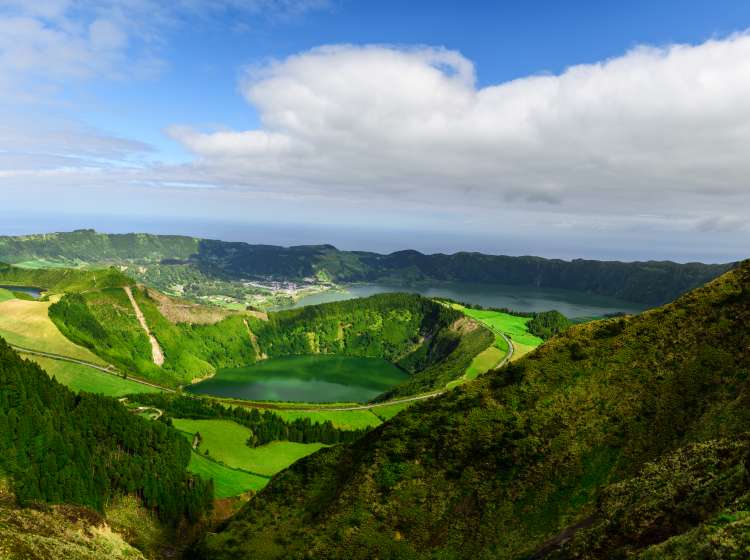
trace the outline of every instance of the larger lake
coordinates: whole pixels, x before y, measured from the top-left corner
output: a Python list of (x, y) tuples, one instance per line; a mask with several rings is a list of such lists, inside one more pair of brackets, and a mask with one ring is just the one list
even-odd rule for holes
[(248, 367), (219, 370), (213, 378), (188, 387), (189, 392), (223, 397), (270, 401), (321, 402), (366, 402), (407, 379), (408, 375), (391, 363), (381, 359), (323, 355), (270, 358)]
[(443, 284), (409, 287), (380, 284), (359, 284), (347, 286), (343, 289), (330, 290), (304, 297), (286, 308), (317, 304), (363, 297), (386, 292), (408, 292), (417, 293), (426, 297), (446, 297), (459, 301), (489, 307), (505, 308), (517, 311), (532, 312), (556, 310), (570, 318), (581, 317), (597, 317), (613, 313), (638, 313), (646, 307), (614, 298), (558, 289), (541, 289), (515, 286), (461, 283), (443, 283)]

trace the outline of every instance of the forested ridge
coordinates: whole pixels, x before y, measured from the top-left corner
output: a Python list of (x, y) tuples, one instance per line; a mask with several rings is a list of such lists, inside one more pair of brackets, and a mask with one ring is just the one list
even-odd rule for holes
[(22, 359), (0, 338), (0, 471), (10, 478), (13, 491), (19, 503), (25, 505), (35, 502), (68, 503), (88, 506), (100, 511), (118, 495), (136, 495), (145, 507), (154, 511), (166, 522), (176, 523), (185, 518), (196, 522), (209, 509), (213, 495), (212, 484), (188, 474), (186, 469), (190, 456), (190, 447), (183, 437), (162, 423), (148, 421), (133, 415), (114, 399), (85, 393), (75, 394), (52, 379), (35, 363)]
[(325, 449), (284, 471), (228, 524), (196, 547), (195, 556), (206, 559), (271, 558), (513, 559), (520, 558), (596, 559), (627, 558), (669, 559), (702, 558), (745, 558), (750, 548), (750, 452), (747, 445), (750, 429), (750, 261), (706, 286), (690, 292), (672, 304), (632, 317), (621, 317), (571, 327), (523, 359), (442, 396), (417, 404), (352, 444)]
[(488, 255), (472, 252), (427, 255), (409, 249), (386, 255), (360, 251), (341, 251), (330, 245), (284, 247), (150, 234), (103, 234), (87, 229), (73, 232), (0, 238), (0, 260), (14, 263), (38, 259), (74, 264), (80, 262), (93, 264), (140, 263), (160, 263), (189, 266), (200, 276), (230, 280), (253, 278), (299, 279), (320, 274), (337, 282), (388, 282), (405, 285), (421, 282), (468, 282), (569, 290), (616, 297), (633, 302), (651, 305), (663, 304), (685, 292), (716, 277), (730, 268), (732, 264), (675, 263), (667, 261), (626, 262), (577, 259), (570, 261), (529, 256)]

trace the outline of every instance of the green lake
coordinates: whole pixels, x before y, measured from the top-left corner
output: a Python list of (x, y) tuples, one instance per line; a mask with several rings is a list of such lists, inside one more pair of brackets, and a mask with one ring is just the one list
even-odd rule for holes
[(382, 359), (323, 355), (272, 358), (247, 367), (219, 370), (214, 377), (186, 388), (190, 392), (215, 396), (253, 400), (307, 402), (366, 402), (407, 379), (409, 375), (391, 363)]

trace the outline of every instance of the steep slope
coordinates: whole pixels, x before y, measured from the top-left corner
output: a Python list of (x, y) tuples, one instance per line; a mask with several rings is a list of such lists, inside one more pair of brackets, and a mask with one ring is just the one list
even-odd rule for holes
[(196, 521), (206, 509), (212, 496), (212, 487), (187, 473), (191, 447), (180, 435), (161, 423), (146, 421), (130, 413), (114, 399), (83, 393), (76, 395), (46, 375), (38, 365), (21, 358), (0, 338), (0, 473), (11, 481), (12, 490), (21, 506), (41, 502), (77, 504), (102, 511), (114, 498), (125, 495), (137, 495), (144, 505), (158, 514), (163, 521), (176, 524), (184, 518)]
[(149, 234), (102, 234), (89, 229), (71, 232), (0, 238), (0, 260), (13, 263), (29, 262), (33, 265), (49, 263), (118, 264), (137, 263), (162, 266), (164, 273), (153, 275), (149, 278), (170, 278), (169, 266), (189, 268), (191, 272), (181, 270), (180, 277), (238, 280), (254, 277), (290, 279), (318, 276), (339, 282), (384, 281), (401, 284), (424, 281), (452, 281), (563, 289), (621, 298), (628, 301), (652, 305), (662, 304), (728, 270), (731, 265), (680, 264), (666, 261), (632, 262), (582, 260), (566, 261), (529, 256), (517, 257), (464, 252), (449, 255), (441, 254), (426, 255), (412, 249), (385, 255), (368, 252), (341, 251), (330, 245), (283, 247)]
[(200, 558), (416, 558), (462, 559), (543, 558), (554, 554), (564, 558), (674, 557), (694, 547), (711, 548), (708, 539), (722, 539), (726, 557), (746, 557), (750, 493), (748, 437), (750, 430), (750, 261), (671, 304), (637, 316), (575, 326), (523, 359), (458, 390), (412, 407), (351, 445), (322, 450), (285, 471), (216, 534), (208, 535), (195, 552)]

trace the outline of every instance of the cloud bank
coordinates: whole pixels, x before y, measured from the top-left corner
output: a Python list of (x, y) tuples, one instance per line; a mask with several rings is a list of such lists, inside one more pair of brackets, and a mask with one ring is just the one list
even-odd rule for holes
[(676, 45), (663, 48), (639, 47), (614, 60), (568, 68), (563, 74), (532, 76), (501, 84), (477, 87), (473, 64), (458, 52), (440, 49), (342, 45), (324, 47), (248, 70), (241, 91), (261, 115), (262, 127), (256, 130), (204, 132), (176, 126), (169, 133), (200, 158), (200, 166), (237, 184), (320, 190), (333, 195), (340, 191), (371, 197), (399, 193), (406, 197), (462, 201), (469, 195), (483, 205), (488, 199), (558, 205), (574, 200), (594, 210), (656, 206), (685, 211), (684, 198), (747, 196), (750, 167), (750, 35), (740, 34), (698, 45)]

